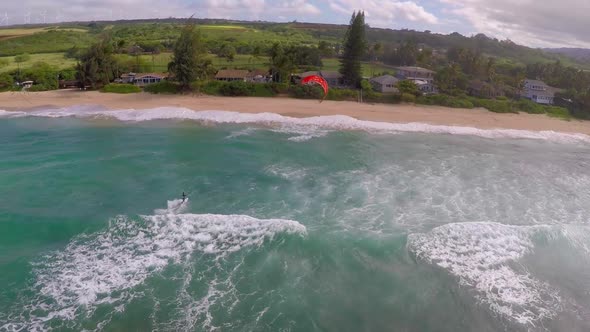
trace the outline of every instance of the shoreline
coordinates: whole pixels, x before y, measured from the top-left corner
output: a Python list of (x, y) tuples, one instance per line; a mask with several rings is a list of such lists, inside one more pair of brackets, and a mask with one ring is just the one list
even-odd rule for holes
[(471, 127), (479, 129), (499, 129), (537, 131), (552, 131), (561, 133), (590, 135), (590, 121), (575, 120), (567, 121), (536, 114), (507, 114), (495, 113), (482, 109), (459, 109), (435, 106), (400, 104), (362, 104), (344, 101), (324, 101), (321, 105), (318, 101), (276, 97), (272, 98), (248, 97), (224, 97), (196, 95), (157, 95), (145, 93), (133, 94), (121, 94), (103, 93), (95, 91), (57, 90), (44, 92), (8, 92), (0, 93), (0, 110), (13, 111), (31, 111), (50, 108), (62, 108), (88, 105), (105, 107), (110, 110), (125, 109), (143, 110), (163, 107), (184, 108), (196, 111), (230, 111), (244, 113), (273, 113), (288, 117), (305, 118), (317, 116), (344, 115), (360, 120), (398, 124), (418, 123), (422, 124), (458, 127)]

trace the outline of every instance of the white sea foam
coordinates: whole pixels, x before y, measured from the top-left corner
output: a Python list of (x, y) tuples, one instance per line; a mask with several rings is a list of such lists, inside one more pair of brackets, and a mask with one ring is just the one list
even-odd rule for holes
[(426, 234), (410, 234), (408, 241), (408, 248), (418, 258), (439, 266), (459, 278), (460, 285), (476, 290), (478, 299), (489, 306), (495, 312), (519, 323), (534, 325), (539, 321), (554, 317), (560, 310), (562, 303), (557, 291), (548, 284), (536, 279), (521, 267), (515, 268), (519, 259), (533, 251), (534, 245), (531, 238), (534, 233), (543, 227), (512, 226), (495, 223), (478, 222), (449, 224), (438, 227)]
[[(259, 246), (279, 233), (306, 235), (306, 227), (295, 221), (277, 219), (263, 220), (243, 215), (177, 214), (187, 206), (185, 201), (177, 200), (168, 202), (168, 209), (158, 210), (156, 214), (135, 220), (122, 216), (112, 220), (109, 227), (103, 232), (77, 237), (63, 250), (51, 254), (35, 264), (34, 271), (36, 278), (34, 289), (41, 295), (36, 302), (26, 306), (31, 310), (18, 321), (3, 325), (8, 330), (44, 331), (48, 329), (47, 322), (54, 320), (65, 322), (81, 317), (91, 317), (98, 306), (105, 303), (122, 311), (135, 295), (133, 288), (143, 284), (147, 278), (161, 271), (171, 264), (195, 264), (191, 258), (195, 252), (218, 259), (247, 247)], [(207, 296), (202, 302), (211, 301)]]
[[(590, 142), (590, 136), (584, 134), (568, 133), (561, 133), (553, 131), (534, 131), (507, 129), (481, 129), (470, 127), (435, 125), (420, 123), (408, 123), (404, 124), (379, 122), (359, 120), (348, 116), (339, 115), (302, 118), (294, 118), (272, 113), (243, 113), (223, 111), (194, 111), (185, 108), (165, 107), (142, 110), (129, 109), (125, 110), (107, 110), (94, 108), (88, 106), (41, 110), (26, 112), (0, 112), (0, 117), (28, 116), (35, 117), (65, 117), (98, 118), (104, 117), (133, 122), (156, 120), (191, 120), (215, 123), (258, 124), (273, 126), (309, 126), (326, 130), (362, 130), (374, 132), (404, 132), (431, 133), (478, 136), (488, 138), (516, 138), (537, 139), (561, 142)], [(301, 134), (299, 140), (310, 138)]]

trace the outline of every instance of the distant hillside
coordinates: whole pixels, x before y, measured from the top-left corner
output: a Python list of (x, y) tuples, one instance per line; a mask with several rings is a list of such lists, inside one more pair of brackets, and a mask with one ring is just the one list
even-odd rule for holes
[[(170, 49), (173, 42), (179, 34), (180, 28), (187, 20), (172, 18), (168, 19), (151, 19), (126, 21), (73, 22), (49, 25), (33, 25), (4, 28), (0, 29), (0, 57), (12, 56), (24, 53), (36, 54), (66, 52), (74, 47), (81, 48), (86, 47), (104, 33), (108, 33), (117, 41), (121, 41), (125, 47), (139, 44), (144, 50), (157, 49), (164, 51)], [(544, 50), (531, 48), (516, 44), (508, 40), (499, 40), (480, 34), (470, 37), (455, 33), (447, 35), (425, 31), (368, 28), (367, 36), (370, 46), (380, 42), (388, 50), (408, 41), (413, 41), (421, 47), (428, 48), (443, 54), (450, 48), (470, 48), (487, 56), (496, 57), (499, 64), (522, 65), (560, 61), (564, 65), (590, 70), (590, 50), (574, 49)], [(317, 46), (321, 40), (338, 50), (346, 30), (346, 25), (311, 23), (279, 23), (256, 21), (244, 21), (213, 19), (199, 19), (195, 22), (201, 27), (202, 33), (210, 49), (218, 48), (222, 44), (231, 44), (239, 54), (253, 54), (256, 49), (266, 53), (275, 41), (297, 45)]]
[(547, 48), (543, 51), (550, 53), (561, 54), (577, 60), (585, 61), (586, 62), (590, 62), (590, 49), (578, 48)]

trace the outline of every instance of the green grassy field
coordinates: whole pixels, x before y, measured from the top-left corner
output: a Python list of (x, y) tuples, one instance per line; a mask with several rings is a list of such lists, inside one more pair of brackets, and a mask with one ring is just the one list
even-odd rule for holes
[(30, 35), (37, 33), (41, 33), (51, 31), (68, 31), (85, 33), (87, 30), (79, 28), (61, 28), (58, 26), (54, 27), (30, 28), (0, 28), (0, 40), (11, 38), (15, 38)]
[[(385, 72), (391, 73), (395, 72), (394, 71), (391, 66), (387, 66), (380, 64), (364, 62), (360, 65), (362, 65), (362, 73), (364, 77), (370, 77), (378, 75)], [(331, 58), (329, 59), (323, 59), (322, 61), (324, 65), (323, 70), (328, 70), (335, 71), (339, 70), (340, 63), (338, 58)]]
[[(64, 58), (64, 53), (45, 53), (43, 54), (31, 54), (31, 58), (30, 60), (20, 64), (20, 68), (23, 69), (27, 68), (31, 66), (37, 62), (44, 62), (56, 67), (60, 69), (68, 69), (73, 67), (77, 63), (73, 60)], [(1, 60), (8, 60), (8, 66), (0, 66), (0, 72), (6, 72), (16, 70), (19, 66), (14, 60), (14, 56), (10, 56), (8, 57), (0, 57), (0, 63), (4, 61)]]
[(232, 25), (199, 25), (199, 28), (203, 30), (248, 30), (248, 28), (242, 26)]

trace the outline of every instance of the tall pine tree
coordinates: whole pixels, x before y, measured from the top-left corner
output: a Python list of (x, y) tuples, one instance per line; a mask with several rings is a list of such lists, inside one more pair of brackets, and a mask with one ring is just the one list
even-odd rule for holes
[(180, 36), (176, 42), (174, 48), (174, 53), (172, 61), (168, 66), (170, 73), (174, 75), (175, 79), (180, 83), (181, 89), (185, 90), (189, 90), (192, 82), (206, 76), (208, 64), (204, 57), (206, 50), (204, 45), (200, 37), (199, 31), (195, 29), (195, 25), (189, 22), (183, 29)]
[(366, 49), (365, 24), (365, 15), (363, 11), (353, 13), (348, 29), (346, 33), (343, 48), (343, 54), (340, 63), (340, 72), (343, 76), (345, 84), (359, 88), (362, 77), (361, 60), (365, 53)]

